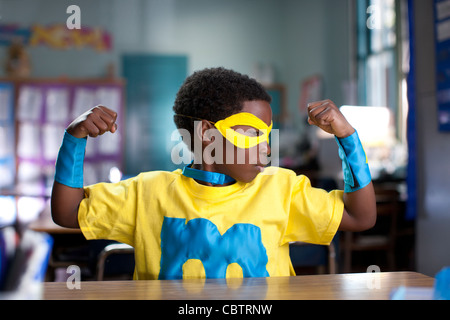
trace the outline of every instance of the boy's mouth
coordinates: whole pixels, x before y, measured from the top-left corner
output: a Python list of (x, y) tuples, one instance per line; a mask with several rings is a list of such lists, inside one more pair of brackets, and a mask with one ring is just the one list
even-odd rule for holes
[(256, 169), (262, 173), (264, 171), (265, 167), (262, 165), (255, 165)]

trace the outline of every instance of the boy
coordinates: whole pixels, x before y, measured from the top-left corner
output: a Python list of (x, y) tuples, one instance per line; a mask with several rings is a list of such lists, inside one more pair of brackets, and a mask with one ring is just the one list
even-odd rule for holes
[(328, 192), (313, 188), (306, 176), (297, 176), (291, 171), (279, 168), (264, 168), (270, 150), (268, 138), (272, 125), (271, 99), (262, 86), (254, 80), (231, 70), (215, 68), (200, 71), (187, 78), (178, 92), (174, 107), (176, 124), (179, 129), (188, 131), (192, 138), (188, 146), (200, 145), (201, 152), (194, 152), (194, 162), (182, 170), (171, 172), (148, 172), (115, 184), (102, 183), (83, 188), (82, 169), (86, 136), (95, 137), (109, 131), (113, 134), (117, 128), (115, 122), (117, 115), (106, 107), (100, 106), (92, 109), (75, 120), (68, 126), (58, 158), (52, 196), (52, 214), (55, 222), (66, 227), (80, 227), (86, 239), (111, 239), (134, 246), (136, 263), (134, 279), (225, 278), (234, 277), (258, 277), (295, 275), (289, 257), (289, 242), (298, 241), (320, 244), (329, 244), (338, 230), (361, 231), (372, 227), (376, 220), (375, 197), (365, 155), (355, 131), (333, 103), (328, 100), (309, 104), (309, 123), (335, 135), (343, 161), (345, 190)]

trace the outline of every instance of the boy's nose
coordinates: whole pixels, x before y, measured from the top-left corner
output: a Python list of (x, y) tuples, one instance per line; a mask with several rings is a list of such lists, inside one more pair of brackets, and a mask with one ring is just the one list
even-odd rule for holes
[(265, 143), (261, 143), (258, 147), (259, 147), (259, 154), (260, 158), (264, 158), (260, 160), (264, 160), (261, 162), (267, 162), (267, 157), (269, 157), (271, 153), (271, 149), (268, 143), (267, 142), (263, 142)]
[(267, 142), (265, 143), (267, 147), (267, 153), (266, 151), (268, 157), (269, 156), (271, 155), (271, 149), (268, 143)]

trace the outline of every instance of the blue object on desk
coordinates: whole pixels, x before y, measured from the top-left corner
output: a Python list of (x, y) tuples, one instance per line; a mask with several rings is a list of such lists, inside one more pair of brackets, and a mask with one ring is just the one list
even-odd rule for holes
[(413, 287), (409, 287), (401, 286), (391, 291), (390, 298), (392, 300), (432, 300), (433, 298), (433, 289), (431, 288)]
[(450, 300), (450, 267), (448, 267), (443, 269), (437, 274), (435, 278), (434, 295), (434, 300)]

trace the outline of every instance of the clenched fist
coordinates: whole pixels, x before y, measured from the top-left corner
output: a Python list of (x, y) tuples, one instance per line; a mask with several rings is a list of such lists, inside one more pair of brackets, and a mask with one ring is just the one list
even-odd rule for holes
[(83, 138), (88, 136), (92, 137), (96, 137), (105, 133), (105, 132), (109, 132), (114, 133), (117, 129), (116, 118), (117, 120), (117, 113), (103, 106), (97, 106), (86, 112), (77, 118), (67, 127), (66, 131), (71, 135), (77, 138)]
[(339, 138), (345, 138), (353, 134), (355, 130), (346, 119), (335, 104), (330, 100), (325, 100), (308, 104), (308, 123), (311, 125), (315, 125), (320, 128), (326, 132), (334, 135)]

